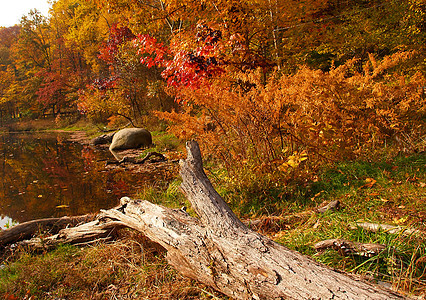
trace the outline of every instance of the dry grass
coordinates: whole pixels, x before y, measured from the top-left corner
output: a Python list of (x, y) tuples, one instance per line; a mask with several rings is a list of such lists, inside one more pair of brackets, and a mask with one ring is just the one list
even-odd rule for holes
[(170, 299), (228, 299), (209, 288), (182, 276), (168, 266), (165, 257), (165, 250), (157, 244), (151, 242), (140, 234), (129, 230), (122, 230), (117, 241), (110, 243), (81, 248), (70, 246), (62, 246), (51, 252), (40, 254), (30, 254), (26, 252), (17, 251), (6, 259), (1, 270), (0, 283), (0, 295), (6, 299)]

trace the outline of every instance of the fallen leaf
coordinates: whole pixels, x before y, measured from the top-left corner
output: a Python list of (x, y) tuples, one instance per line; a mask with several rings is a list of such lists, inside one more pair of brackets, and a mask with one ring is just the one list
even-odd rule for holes
[(56, 206), (56, 208), (69, 208), (69, 206), (67, 205), (60, 205)]
[(399, 225), (404, 223), (408, 220), (408, 216), (404, 217), (398, 219), (394, 219), (395, 223)]
[(371, 178), (366, 178), (365, 180), (366, 184), (360, 187), (363, 188), (369, 188), (373, 187), (376, 183), (377, 181), (375, 179)]

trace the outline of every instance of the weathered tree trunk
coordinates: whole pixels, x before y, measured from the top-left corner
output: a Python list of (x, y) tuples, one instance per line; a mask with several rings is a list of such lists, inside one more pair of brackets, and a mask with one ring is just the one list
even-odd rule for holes
[(187, 142), (188, 158), (181, 162), (181, 174), (183, 181), (181, 188), (196, 211), (198, 218), (192, 217), (182, 210), (176, 210), (156, 205), (146, 201), (122, 198), (122, 205), (118, 208), (104, 211), (98, 216), (98, 220), (76, 228), (63, 230), (43, 243), (52, 243), (68, 241), (72, 233), (74, 238), (79, 233), (87, 237), (93, 228), (110, 230), (118, 226), (126, 226), (144, 233), (149, 239), (162, 245), (167, 251), (168, 262), (177, 270), (189, 277), (198, 280), (235, 299), (404, 299), (400, 295), (333, 270), (279, 244), (251, 230), (239, 220), (212, 186), (203, 170), (200, 150), (196, 142)]

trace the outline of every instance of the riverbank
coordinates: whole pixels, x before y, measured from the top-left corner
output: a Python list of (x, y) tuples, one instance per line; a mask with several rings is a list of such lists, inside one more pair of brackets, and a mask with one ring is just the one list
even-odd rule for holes
[(92, 136), (96, 135), (100, 128), (98, 128), (89, 122), (87, 120), (83, 119), (74, 123), (66, 124), (61, 124), (56, 122), (55, 119), (49, 119), (45, 119), (29, 120), (24, 120), (7, 124), (0, 128), (0, 133), (28, 133), (35, 132), (39, 133), (44, 132), (63, 132), (70, 133), (69, 141), (79, 143), (83, 145), (88, 145)]
[[(48, 119), (26, 120), (11, 123), (0, 128), (0, 133), (12, 133), (51, 132), (69, 133), (68, 141), (79, 143), (83, 145), (90, 145), (92, 139), (105, 133), (106, 129), (102, 129), (89, 121), (83, 118), (75, 122), (58, 122), (54, 119)], [(172, 152), (180, 151), (184, 151), (184, 144), (174, 137), (174, 136), (163, 131), (156, 131), (155, 128), (147, 128), (152, 132), (153, 138), (154, 150), (165, 152), (167, 156), (173, 159), (181, 158), (181, 155)], [(144, 152), (141, 153), (140, 149), (121, 150), (122, 155), (133, 158), (144, 154)], [(96, 147), (103, 149), (108, 149), (108, 145), (97, 145)]]

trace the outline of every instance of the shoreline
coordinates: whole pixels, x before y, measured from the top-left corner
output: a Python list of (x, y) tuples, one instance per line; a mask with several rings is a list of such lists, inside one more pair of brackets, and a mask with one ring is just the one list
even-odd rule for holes
[(83, 145), (87, 145), (90, 144), (90, 138), (88, 137), (86, 132), (82, 130), (74, 130), (54, 129), (45, 129), (41, 130), (34, 130), (12, 131), (6, 131), (0, 130), (0, 135), (11, 134), (47, 134), (58, 133), (69, 134), (70, 136), (67, 140), (71, 141), (72, 142), (77, 142)]

